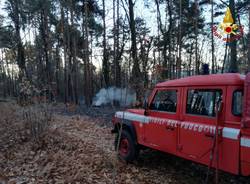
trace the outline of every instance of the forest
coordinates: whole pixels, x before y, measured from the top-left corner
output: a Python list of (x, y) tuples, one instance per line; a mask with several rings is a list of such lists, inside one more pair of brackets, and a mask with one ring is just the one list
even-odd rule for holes
[[(46, 94), (52, 100), (68, 103), (92, 105), (96, 93), (102, 88), (106, 89), (110, 87), (127, 88), (135, 91), (137, 100), (142, 101), (146, 91), (160, 81), (207, 73), (213, 74), (217, 73), (238, 72), (244, 74), (248, 71), (250, 58), (249, 27), (249, 0), (231, 0), (227, 1), (213, 0), (188, 0), (170, 1), (156, 0), (152, 1), (146, 0), (115, 0), (111, 1), (83, 0), (6, 0), (1, 2), (0, 25), (0, 55), (1, 97), (30, 98)], [(235, 24), (242, 28), (236, 39), (228, 39), (235, 34), (221, 35), (230, 41), (219, 39), (214, 28), (218, 28), (223, 19), (228, 6)]]

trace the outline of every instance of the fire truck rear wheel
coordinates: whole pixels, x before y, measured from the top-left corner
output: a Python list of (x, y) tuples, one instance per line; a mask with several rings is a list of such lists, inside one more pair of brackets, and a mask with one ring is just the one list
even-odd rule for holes
[(137, 158), (139, 154), (139, 149), (136, 143), (133, 139), (131, 135), (128, 131), (124, 130), (123, 130), (121, 134), (119, 146), (119, 149), (117, 149), (119, 136), (119, 133), (117, 133), (115, 141), (115, 147), (118, 153), (118, 156), (119, 158), (128, 162), (131, 162)]

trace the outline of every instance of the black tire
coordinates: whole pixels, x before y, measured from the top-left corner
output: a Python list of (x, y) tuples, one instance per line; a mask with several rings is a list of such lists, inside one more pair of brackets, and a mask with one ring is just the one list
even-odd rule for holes
[[(118, 157), (123, 160), (127, 162), (131, 162), (138, 158), (139, 153), (139, 149), (138, 146), (135, 141), (132, 137), (130, 133), (128, 131), (124, 130), (123, 130), (121, 134), (120, 143), (119, 142), (119, 147), (117, 150), (119, 135), (119, 133), (116, 134), (115, 144), (115, 148), (118, 154)], [(127, 149), (124, 147), (126, 147), (125, 144), (127, 144)]]

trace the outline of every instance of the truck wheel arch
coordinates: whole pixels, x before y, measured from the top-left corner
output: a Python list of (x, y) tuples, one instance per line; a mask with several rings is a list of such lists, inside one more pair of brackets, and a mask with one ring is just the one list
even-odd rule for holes
[(120, 120), (119, 122), (115, 124), (114, 131), (112, 132), (117, 133), (119, 133), (119, 131), (122, 124), (122, 130), (127, 130), (131, 135), (136, 145), (137, 143), (137, 136), (135, 128), (132, 122), (128, 120), (124, 120), (121, 122)]

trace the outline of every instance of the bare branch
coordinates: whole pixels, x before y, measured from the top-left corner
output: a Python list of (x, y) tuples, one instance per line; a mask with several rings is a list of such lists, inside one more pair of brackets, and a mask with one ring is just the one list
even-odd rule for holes
[[(129, 22), (130, 20), (128, 13), (128, 10), (127, 10), (123, 0), (121, 0), (123, 9), (124, 9), (126, 16), (128, 20)], [(126, 0), (125, 0), (126, 4), (128, 4)]]

